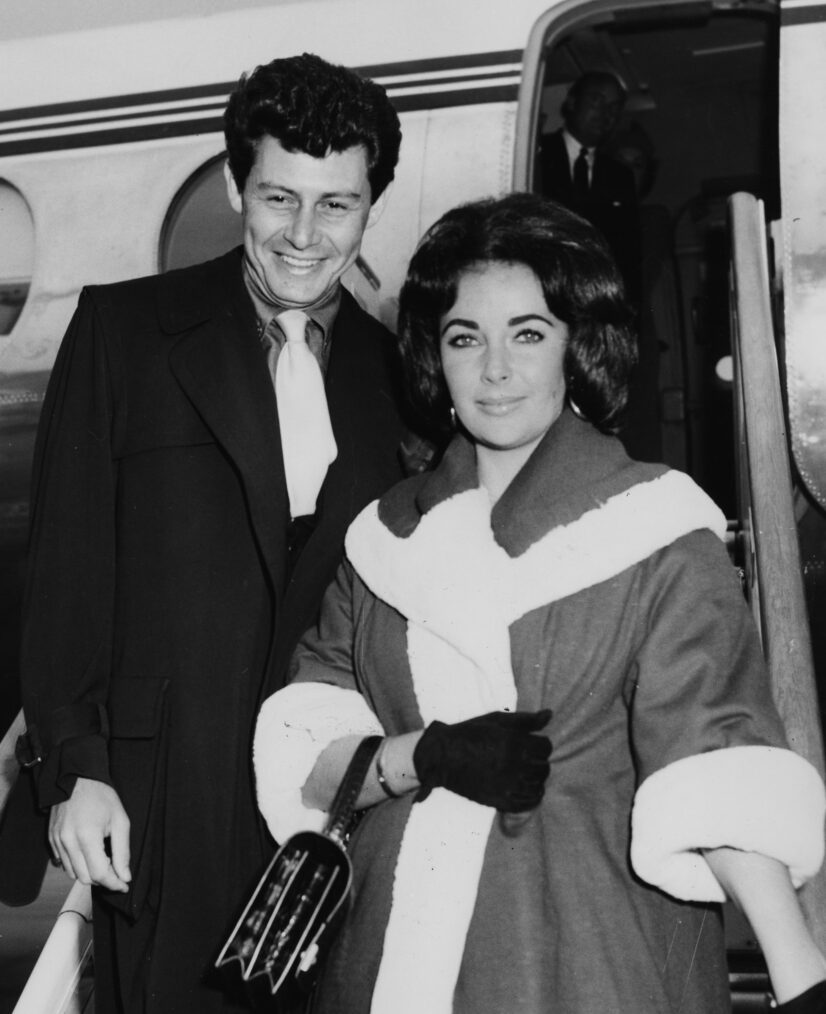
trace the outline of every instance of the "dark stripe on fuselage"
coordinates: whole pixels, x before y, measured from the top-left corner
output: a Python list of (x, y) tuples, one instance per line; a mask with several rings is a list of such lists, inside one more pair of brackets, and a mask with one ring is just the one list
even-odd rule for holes
[[(206, 103), (195, 106), (169, 106), (161, 110), (150, 108), (138, 111), (135, 107), (151, 104), (147, 102), (118, 101), (111, 107), (115, 115), (105, 118), (80, 115), (76, 118), (65, 119), (49, 124), (42, 122), (49, 116), (65, 117), (79, 111), (74, 105), (69, 114), (64, 110), (49, 114), (38, 112), (37, 119), (41, 122), (24, 126), (16, 125), (0, 114), (0, 123), (6, 121), (6, 125), (0, 128), (0, 140), (6, 135), (19, 133), (27, 130), (32, 132), (51, 129), (70, 129), (102, 123), (108, 123), (112, 129), (113, 121), (131, 121), (163, 116), (177, 116), (211, 110), (220, 117), (228, 96), (227, 92), (219, 94), (215, 103)], [(515, 71), (498, 71), (485, 76), (484, 84), (473, 88), (456, 90), (451, 89), (429, 95), (428, 107), (440, 107), (444, 105), (463, 105), (479, 94), (484, 94), (486, 101), (501, 101), (497, 92), (505, 93), (508, 97), (519, 87), (510, 81), (514, 76)], [(430, 78), (424, 85), (419, 82), (401, 82), (388, 87), (395, 90), (415, 88), (419, 94), (408, 95), (398, 94), (392, 96), (393, 103), (399, 111), (415, 108), (422, 108), (420, 89), (449, 84), (456, 84), (456, 79), (452, 77)], [(26, 119), (36, 118), (32, 111), (27, 111)], [(169, 100), (155, 99), (152, 104)], [(99, 108), (90, 108), (89, 112), (99, 111)], [(496, 81), (505, 81), (502, 85), (497, 86)], [(410, 99), (415, 105), (406, 105)], [(127, 107), (133, 111), (126, 112)]]
[(810, 5), (781, 5), (780, 12), (780, 20), (781, 28), (786, 27), (811, 24), (826, 21), (826, 4)]
[(111, 110), (161, 103), (170, 104), (205, 98), (214, 97), (217, 103), (225, 99), (236, 82), (228, 82), (216, 84), (162, 91), (147, 92), (29, 107), (24, 107), (0, 111), (0, 123), (6, 123), (33, 118), (44, 119), (84, 114), (89, 112)]
[(370, 65), (356, 68), (363, 77), (375, 78), (392, 77), (409, 74), (437, 73), (442, 71), (489, 67), (509, 63), (522, 64), (522, 50), (509, 50), (487, 53), (424, 59), (400, 63)]
[[(222, 131), (222, 111), (234, 82), (17, 109), (0, 112), (0, 156), (90, 147)], [(401, 112), (517, 100), (521, 64), (521, 50), (359, 67), (355, 68), (363, 75), (378, 80), (385, 86), (396, 109)]]

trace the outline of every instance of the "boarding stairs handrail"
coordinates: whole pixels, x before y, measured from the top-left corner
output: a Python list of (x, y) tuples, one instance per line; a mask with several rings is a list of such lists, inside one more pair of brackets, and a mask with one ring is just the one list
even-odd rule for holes
[[(71, 884), (67, 880), (67, 897), (63, 904), (29, 978), (15, 1005), (13, 1014), (81, 1014), (83, 1003), (78, 987), (86, 965), (92, 954), (92, 905), (90, 888), (78, 882)], [(14, 753), (17, 737), (25, 731), (25, 720), (20, 710), (0, 742), (0, 816), (18, 771)]]
[[(740, 525), (738, 540), (745, 575), (746, 593), (761, 636), (770, 675), (772, 690), (791, 747), (824, 774), (823, 742), (793, 500), (793, 485), (770, 298), (767, 243), (762, 201), (742, 192), (728, 199), (732, 245), (730, 280), (737, 476)], [(819, 946), (826, 953), (826, 869), (822, 869), (801, 891), (801, 903)]]
[(81, 1014), (86, 1005), (78, 988), (87, 963), (92, 955), (92, 908), (91, 889), (77, 881), (72, 885), (35, 965), (14, 1008), (13, 1014)]

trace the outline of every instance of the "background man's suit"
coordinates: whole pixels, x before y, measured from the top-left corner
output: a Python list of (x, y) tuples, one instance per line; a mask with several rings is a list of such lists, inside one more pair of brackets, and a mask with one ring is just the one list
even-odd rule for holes
[(639, 290), (640, 253), (637, 199), (633, 174), (627, 167), (596, 151), (594, 158), (588, 197), (584, 200), (575, 190), (562, 130), (542, 136), (538, 158), (538, 191), (574, 211), (591, 222), (602, 232), (609, 244), (626, 281), (631, 297), (637, 298)]
[[(257, 816), (250, 775), (252, 730), (260, 697), (278, 687), (295, 641), (309, 624), (339, 561), (344, 532), (355, 514), (402, 475), (397, 454), (402, 434), (390, 364), (392, 337), (344, 292), (334, 327), (325, 387), (338, 451), (320, 494), (316, 525), (298, 558), (288, 562), (289, 515), (274, 394), (237, 250), (206, 264), (164, 275), (85, 290), (55, 364), (35, 453), (32, 543), (23, 648), (24, 704), (29, 720), (48, 736), (52, 709), (66, 706), (61, 719), (73, 735), (48, 756), (38, 780), (41, 806), (64, 799), (60, 780), (76, 774), (113, 783), (131, 819), (132, 887), (127, 895), (96, 891), (95, 933), (99, 1010), (109, 1012), (101, 985), (108, 963), (129, 961), (119, 969), (137, 996), (148, 973), (135, 952), (135, 935), (156, 924), (150, 984), (193, 980), (192, 965), (217, 948), (270, 850)], [(194, 867), (204, 888), (197, 907), (176, 895), (177, 871), (191, 884)], [(134, 922), (131, 947), (119, 949), (117, 927)], [(203, 994), (199, 1011), (221, 1010), (220, 994)], [(184, 841), (164, 824), (169, 812), (188, 830)], [(218, 868), (215, 856), (233, 856), (229, 868)], [(191, 995), (181, 1005), (194, 1010)]]
[[(629, 302), (643, 321), (646, 308), (642, 306), (642, 252), (640, 216), (634, 176), (628, 167), (595, 150), (588, 197), (583, 199), (575, 188), (562, 130), (542, 137), (537, 166), (538, 183), (541, 193), (576, 212), (596, 226), (606, 239), (624, 279)], [(628, 405), (621, 437), (630, 455), (643, 461), (658, 461), (660, 457), (658, 368), (659, 347), (640, 330), (638, 365), (631, 382)]]

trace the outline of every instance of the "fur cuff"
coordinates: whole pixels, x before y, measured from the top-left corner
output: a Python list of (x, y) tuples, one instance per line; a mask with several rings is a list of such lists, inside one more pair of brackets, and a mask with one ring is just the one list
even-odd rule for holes
[(679, 760), (650, 776), (637, 791), (632, 816), (631, 862), (636, 873), (645, 881), (682, 900), (724, 902), (725, 895), (699, 850), (726, 846), (765, 855), (786, 864), (796, 888), (814, 875), (822, 863), (824, 851), (824, 815), (826, 808), (823, 782), (814, 767), (790, 750), (765, 746), (743, 746), (721, 749)]
[(275, 840), (281, 844), (292, 834), (305, 830), (321, 831), (326, 824), (327, 813), (304, 806), (301, 791), (321, 753), (332, 741), (354, 734), (383, 735), (383, 730), (375, 715), (357, 691), (320, 683), (295, 683), (277, 692), (264, 702), (258, 717), (253, 746), (253, 759), (259, 808)]

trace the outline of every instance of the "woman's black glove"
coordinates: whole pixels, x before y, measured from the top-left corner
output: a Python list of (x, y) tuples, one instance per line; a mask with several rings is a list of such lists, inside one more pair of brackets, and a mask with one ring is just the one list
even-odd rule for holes
[(435, 721), (428, 726), (414, 749), (413, 762), (421, 787), (418, 799), (425, 799), (433, 788), (441, 786), (467, 798), (504, 812), (522, 812), (531, 810), (539, 804), (550, 769), (551, 742), (547, 736), (535, 734), (550, 721), (552, 711), (545, 709), (537, 712), (494, 712), (452, 725)]
[(826, 1014), (826, 981), (822, 981), (786, 1003), (777, 1005), (775, 1009), (778, 1014)]

